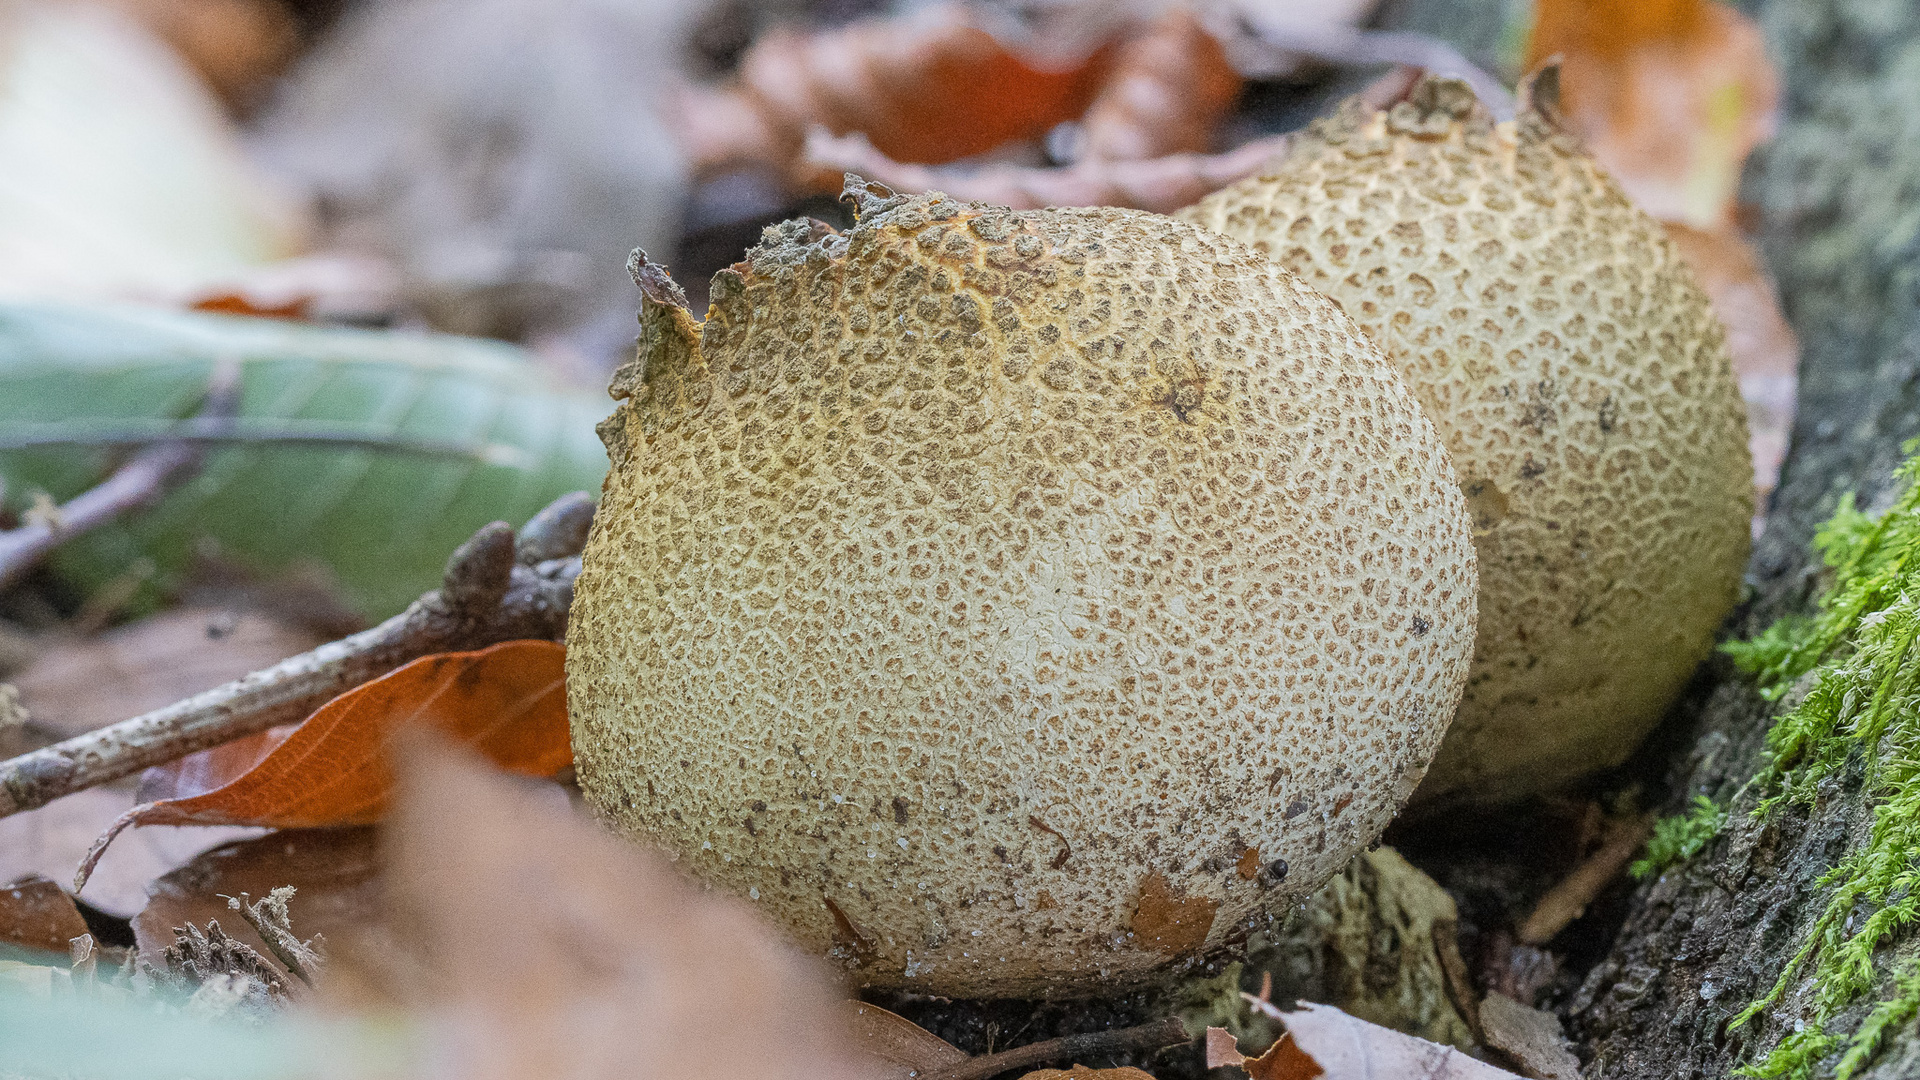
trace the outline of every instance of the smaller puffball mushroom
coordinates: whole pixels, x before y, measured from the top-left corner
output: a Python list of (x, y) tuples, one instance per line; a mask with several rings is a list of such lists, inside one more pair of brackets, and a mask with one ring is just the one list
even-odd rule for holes
[(1753, 490), (1744, 411), (1720, 323), (1661, 226), (1636, 207), (1557, 123), (1552, 68), (1528, 84), (1518, 120), (1496, 125), (1463, 82), (1429, 77), (1387, 112), (1350, 104), (1331, 120), (1319, 122), (1275, 171), (1236, 183), (1176, 215), (1255, 246), (1335, 300), (1384, 348), (1445, 438), (1474, 517), (1481, 583), (1478, 645), (1466, 695), (1415, 804), (1498, 801), (1545, 790), (1621, 761), (1641, 742), (1712, 647), (1714, 633), (1736, 599), (1749, 545)]
[(639, 259), (644, 331), (637, 358), (614, 377), (618, 409), (602, 428), (613, 462), (586, 551), (568, 636), (568, 695), (582, 789), (616, 828), (672, 851), (695, 875), (753, 901), (806, 946), (841, 959), (859, 982), (953, 996), (1066, 996), (1141, 982), (1243, 935), (1325, 881), (1375, 838), (1421, 777), (1460, 695), (1473, 644), (1475, 568), (1466, 504), (1438, 436), (1380, 351), (1333, 305), (1247, 246), (1161, 216), (1113, 208), (1028, 212), (879, 193), (850, 178), (860, 223), (846, 235), (801, 220), (771, 229), (746, 262), (715, 276), (708, 319), (696, 324), (665, 272)]

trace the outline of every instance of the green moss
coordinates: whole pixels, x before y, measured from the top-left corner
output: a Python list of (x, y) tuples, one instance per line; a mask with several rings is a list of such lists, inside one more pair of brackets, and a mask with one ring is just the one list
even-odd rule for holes
[(1741, 668), (1756, 676), (1764, 692), (1776, 698), (1805, 677), (1809, 684), (1803, 701), (1777, 720), (1768, 737), (1768, 761), (1757, 782), (1766, 794), (1754, 815), (1767, 816), (1785, 803), (1813, 807), (1819, 786), (1861, 754), (1873, 817), (1869, 836), (1821, 877), (1817, 887), (1831, 890), (1826, 906), (1771, 990), (1734, 1019), (1736, 1029), (1778, 1002), (1799, 979), (1812, 981), (1814, 1016), (1743, 1074), (1758, 1077), (1812, 1077), (1820, 1063), (1838, 1051), (1835, 1077), (1846, 1080), (1872, 1060), (1884, 1035), (1920, 1012), (1920, 971), (1907, 970), (1893, 980), (1892, 991), (1850, 1037), (1827, 1031), (1835, 1014), (1877, 987), (1885, 977), (1875, 964), (1874, 951), (1920, 919), (1920, 728), (1920, 570), (1920, 457), (1900, 467), (1901, 495), (1894, 506), (1878, 518), (1861, 513), (1847, 498), (1815, 540), (1834, 576), (1813, 617), (1781, 620), (1752, 641), (1726, 647)]
[(1723, 829), (1728, 819), (1725, 809), (1706, 796), (1696, 796), (1688, 812), (1664, 818), (1657, 822), (1647, 844), (1644, 856), (1633, 863), (1628, 870), (1638, 881), (1654, 876), (1693, 857)]

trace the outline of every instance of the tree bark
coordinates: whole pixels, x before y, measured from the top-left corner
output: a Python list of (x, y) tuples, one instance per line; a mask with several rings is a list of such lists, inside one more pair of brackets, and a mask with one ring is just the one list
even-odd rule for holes
[[(1807, 545), (1842, 493), (1853, 489), (1865, 509), (1883, 508), (1894, 494), (1890, 476), (1920, 425), (1920, 9), (1904, 0), (1769, 0), (1760, 12), (1787, 90), (1780, 135), (1750, 166), (1746, 195), (1759, 209), (1765, 251), (1802, 344), (1801, 403), (1790, 453), (1749, 571), (1750, 600), (1728, 625), (1730, 634), (1751, 635), (1782, 614), (1806, 611), (1821, 582), (1821, 565)], [(1746, 679), (1720, 660), (1676, 722), (1693, 725), (1669, 771), (1673, 812), (1697, 793), (1731, 805), (1732, 818), (1716, 842), (1689, 863), (1639, 888), (1609, 957), (1590, 972), (1567, 1013), (1590, 1054), (1589, 1078), (1722, 1077), (1764, 1056), (1807, 1012), (1808, 978), (1744, 1028), (1729, 1031), (1731, 1019), (1770, 988), (1827, 902), (1817, 879), (1859, 840), (1871, 817), (1858, 766), (1823, 792), (1811, 813), (1786, 807), (1762, 821), (1748, 817), (1761, 792), (1741, 789), (1762, 767), (1765, 736), (1779, 708), (1759, 697)], [(1896, 1032), (1863, 1077), (1911, 1076), (1920, 1071), (1920, 1035), (1909, 1022)], [(1827, 1026), (1836, 1035), (1850, 1034), (1878, 998), (1869, 994)], [(1901, 940), (1879, 958), (1883, 976), (1914, 952), (1914, 941)]]

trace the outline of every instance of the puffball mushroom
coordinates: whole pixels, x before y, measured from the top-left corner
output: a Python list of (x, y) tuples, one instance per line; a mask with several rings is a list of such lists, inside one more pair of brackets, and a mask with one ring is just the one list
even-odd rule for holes
[(1067, 995), (1134, 983), (1236, 937), (1326, 880), (1379, 833), (1421, 777), (1458, 699), (1474, 639), (1475, 566), (1466, 505), (1437, 434), (1378, 349), (1333, 305), (1247, 246), (1161, 216), (1112, 208), (1026, 212), (878, 192), (849, 177), (860, 223), (845, 235), (803, 220), (770, 229), (746, 262), (717, 274), (705, 323), (693, 321), (675, 284), (641, 256), (633, 267), (645, 293), (638, 357), (613, 378), (618, 410), (601, 428), (612, 459), (570, 616), (568, 691), (580, 780), (587, 797), (618, 830), (668, 849), (697, 877), (750, 899), (807, 947), (839, 958), (862, 983), (962, 996)]
[(1429, 77), (1389, 112), (1350, 106), (1312, 130), (1276, 170), (1231, 185), (1175, 216), (1254, 245), (1334, 299), (1385, 349), (1447, 441), (1474, 517), (1481, 585), (1477, 655), (1463, 703), (1415, 803), (1490, 802), (1543, 791), (1622, 760), (1641, 742), (1711, 648), (1715, 630), (1735, 602), (1749, 547), (1753, 492), (1745, 419), (1721, 325), (1660, 225), (1640, 211), (1560, 127), (1554, 109), (1556, 73), (1551, 69), (1528, 85), (1518, 121), (1496, 125), (1462, 82)]

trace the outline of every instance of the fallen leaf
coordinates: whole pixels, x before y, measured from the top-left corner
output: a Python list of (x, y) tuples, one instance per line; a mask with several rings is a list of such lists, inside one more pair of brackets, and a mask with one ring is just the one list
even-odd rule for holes
[(1211, 1069), (1226, 1066), (1241, 1067), (1246, 1057), (1239, 1051), (1237, 1041), (1233, 1034), (1225, 1028), (1209, 1025), (1204, 1032), (1204, 1058), (1206, 1068)]
[(887, 1010), (864, 1002), (847, 1001), (853, 1040), (868, 1055), (897, 1067), (903, 1075), (917, 1075), (968, 1061), (970, 1055), (907, 1019)]
[(85, 639), (48, 642), (32, 664), (12, 679), (35, 722), (67, 737), (156, 709), (259, 670), (322, 644), (313, 634), (261, 614), (213, 608), (179, 608)]
[(0, 887), (0, 945), (12, 945), (20, 948), (67, 955), (70, 939), (89, 933), (85, 921), (71, 897), (54, 882), (43, 877), (31, 876)]
[(1112, 69), (1081, 121), (1081, 145), (1075, 159), (1145, 160), (1183, 152), (1203, 152), (1213, 149), (1216, 129), (1239, 95), (1243, 82), (1219, 43), (1189, 9), (1175, 6), (1121, 45)]
[(1777, 481), (1789, 443), (1797, 401), (1798, 340), (1779, 307), (1778, 293), (1753, 247), (1729, 227), (1708, 232), (1670, 221), (1665, 228), (1694, 273), (1726, 329), (1736, 377), (1747, 407), (1752, 458), (1761, 514)]
[(1288, 1034), (1299, 1054), (1321, 1072), (1302, 1072), (1303, 1063), (1286, 1051), (1287, 1066), (1266, 1072), (1249, 1071), (1255, 1080), (1291, 1080), (1324, 1074), (1328, 1080), (1396, 1080), (1403, 1077), (1420, 1077), (1426, 1080), (1514, 1080), (1514, 1074), (1476, 1060), (1461, 1051), (1362, 1021), (1330, 1006), (1302, 1003), (1301, 1009), (1283, 1014)]
[(1065, 1070), (1053, 1069), (1037, 1070), (1024, 1074), (1019, 1080), (1154, 1080), (1153, 1075), (1134, 1067), (1122, 1067), (1106, 1069), (1095, 1069), (1080, 1065), (1075, 1065)]
[(421, 1074), (432, 1080), (509, 1080), (522, 1077), (671, 1077), (677, 1080), (836, 1080), (887, 1075), (880, 1065), (858, 1056), (826, 971), (760, 923), (746, 903), (701, 890), (675, 874), (664, 855), (620, 839), (489, 769), (472, 756), (417, 737), (404, 741), (396, 758), (397, 791), (380, 854), (391, 935), (338, 941), (321, 988), (325, 998), (342, 982), (374, 987), (424, 1021), (433, 1036)]
[[(1244, 1060), (1242, 1067), (1252, 1080), (1306, 1080), (1327, 1074), (1318, 1062), (1301, 1050), (1291, 1033), (1285, 1033), (1258, 1058)], [(1381, 1080), (1401, 1075), (1393, 1072), (1380, 1073)]]
[(1780, 96), (1779, 80), (1767, 56), (1763, 34), (1750, 16), (1715, 0), (1539, 0), (1528, 50), (1530, 68), (1557, 54), (1562, 57), (1562, 106), (1568, 125), (1638, 204), (1657, 218), (1709, 231), (1730, 226), (1742, 166), (1749, 152), (1773, 133)]
[(267, 945), (244, 919), (229, 909), (226, 898), (246, 893), (259, 898), (284, 885), (298, 890), (290, 906), (295, 927), (302, 937), (337, 938), (378, 917), (380, 888), (375, 862), (375, 830), (367, 826), (336, 829), (286, 830), (253, 839), (225, 844), (204, 853), (150, 883), (148, 904), (131, 920), (138, 950), (150, 964), (162, 965), (161, 953), (175, 942), (172, 928), (218, 920), (226, 933), (264, 955), (271, 955)]
[(1538, 1080), (1580, 1080), (1580, 1063), (1569, 1049), (1560, 1020), (1552, 1014), (1528, 1006), (1498, 993), (1489, 993), (1481, 1004), (1479, 1010), (1487, 1045), (1508, 1055), (1530, 1076)]
[(384, 815), (392, 786), (386, 746), (396, 730), (413, 723), (458, 739), (509, 771), (549, 777), (572, 761), (564, 693), (564, 647), (552, 642), (519, 639), (479, 650), (426, 656), (337, 697), (284, 735), (274, 732), (150, 772), (141, 787), (153, 799), (130, 810), (108, 828), (82, 862), (75, 883), (78, 892), (99, 855), (120, 831), (132, 825), (260, 825), (281, 828), (320, 827), (374, 823)]
[(1079, 55), (1044, 61), (1007, 46), (991, 31), (985, 14), (966, 4), (943, 3), (900, 18), (862, 20), (819, 33), (780, 29), (762, 36), (743, 56), (736, 79), (720, 88), (686, 88), (674, 112), (676, 132), (697, 174), (765, 163), (786, 171), (798, 158), (808, 130), (819, 126), (836, 135), (863, 133), (884, 155), (907, 162), (940, 163), (983, 153), (1011, 140), (1038, 139), (1056, 124), (1080, 117), (1094, 99), (1112, 63), (1115, 43), (1110, 40)]

